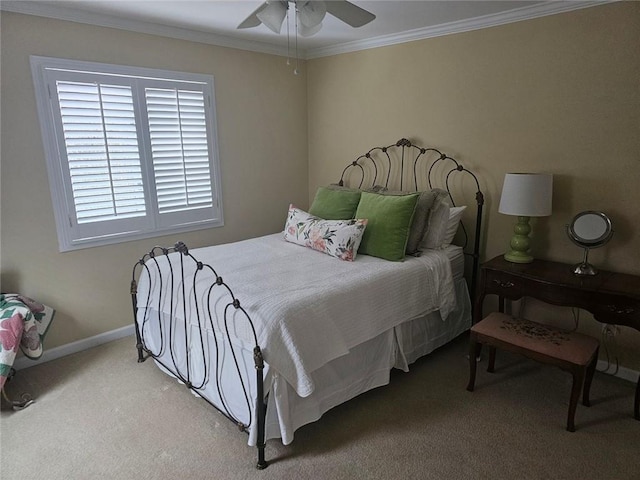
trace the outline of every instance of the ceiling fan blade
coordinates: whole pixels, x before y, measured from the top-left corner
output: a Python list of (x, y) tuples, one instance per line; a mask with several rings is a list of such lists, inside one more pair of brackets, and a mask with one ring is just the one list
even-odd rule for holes
[(377, 16), (346, 0), (331, 0), (326, 2), (327, 12), (353, 27), (360, 27), (374, 20)]
[(237, 29), (251, 28), (259, 25), (262, 23), (257, 16), (257, 14), (266, 8), (267, 4), (263, 3), (242, 22), (238, 25)]

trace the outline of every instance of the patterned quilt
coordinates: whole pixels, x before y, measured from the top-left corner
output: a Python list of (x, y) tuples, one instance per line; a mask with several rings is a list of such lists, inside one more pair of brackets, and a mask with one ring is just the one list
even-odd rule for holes
[(55, 314), (55, 310), (22, 295), (21, 294), (0, 294), (0, 390), (3, 386), (12, 367), (19, 347), (27, 358), (36, 359), (42, 355), (44, 338)]

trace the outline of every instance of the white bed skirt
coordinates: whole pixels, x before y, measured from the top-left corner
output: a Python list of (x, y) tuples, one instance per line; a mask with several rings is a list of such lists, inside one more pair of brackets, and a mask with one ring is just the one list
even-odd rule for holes
[[(410, 364), (452, 340), (471, 327), (471, 307), (466, 282), (460, 279), (456, 284), (456, 290), (459, 306), (444, 322), (437, 311), (425, 317), (404, 323), (371, 340), (351, 349), (349, 354), (334, 360), (312, 374), (317, 387), (313, 394), (304, 398), (299, 397), (291, 386), (284, 382), (275, 381), (271, 389), (275, 394), (275, 402), (270, 395), (267, 411), (266, 438), (281, 438), (284, 445), (293, 442), (294, 431), (304, 425), (317, 420), (330, 409), (349, 400), (362, 393), (389, 383), (391, 368), (398, 368), (408, 372)], [(255, 446), (256, 429), (252, 429), (248, 444)]]
[[(268, 396), (265, 431), (265, 439), (280, 439), (285, 446), (293, 441), (295, 430), (306, 424), (316, 421), (328, 410), (374, 388), (388, 384), (390, 380), (390, 370), (395, 367), (408, 372), (410, 364), (450, 341), (471, 327), (471, 307), (466, 282), (459, 278), (455, 283), (457, 307), (445, 321), (441, 319), (439, 312), (434, 312), (424, 317), (403, 323), (350, 350), (349, 354), (339, 357), (311, 373), (316, 387), (313, 393), (306, 397), (300, 397), (289, 383), (265, 364), (265, 392)], [(249, 425), (249, 445), (256, 446), (257, 428), (254, 411), (256, 374), (252, 352), (236, 347), (236, 354), (242, 380), (248, 392), (246, 397), (237, 379), (238, 375), (228, 344), (221, 345), (218, 338), (220, 371), (216, 375), (215, 358), (208, 358), (204, 361), (196, 355), (200, 348), (191, 348), (192, 356), (189, 366), (189, 381), (197, 387), (201, 382), (206, 384), (196, 392), (223, 411), (227, 412), (244, 425)], [(174, 341), (175, 347), (173, 357), (167, 347), (157, 359), (169, 366), (178, 365), (181, 375), (186, 379), (187, 363), (175, 353), (184, 348), (183, 335), (176, 331)], [(145, 343), (157, 354), (153, 339), (159, 336), (147, 327)], [(214, 379), (217, 375), (222, 388), (218, 390)], [(209, 331), (205, 341), (214, 342)], [(160, 364), (160, 368), (168, 374), (174, 375)], [(205, 361), (210, 366), (205, 370), (203, 366)], [(165, 321), (165, 336), (168, 326)]]

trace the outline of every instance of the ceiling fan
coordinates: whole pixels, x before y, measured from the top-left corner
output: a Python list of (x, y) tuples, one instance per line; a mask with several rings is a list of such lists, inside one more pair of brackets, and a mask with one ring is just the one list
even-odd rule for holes
[(305, 37), (313, 35), (321, 29), (322, 22), (327, 12), (349, 25), (356, 28), (364, 25), (375, 19), (375, 15), (346, 0), (332, 0), (328, 1), (318, 0), (267, 0), (242, 22), (237, 28), (241, 29), (254, 27), (263, 24), (273, 31), (279, 34), (288, 12), (289, 4), (293, 2), (296, 13), (298, 33)]

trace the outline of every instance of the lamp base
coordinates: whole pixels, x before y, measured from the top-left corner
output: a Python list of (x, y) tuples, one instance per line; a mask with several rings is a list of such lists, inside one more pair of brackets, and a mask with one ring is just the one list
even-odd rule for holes
[(504, 258), (508, 261), (514, 263), (529, 263), (533, 262), (533, 257), (529, 254), (525, 252), (511, 251), (504, 254)]
[(504, 255), (505, 260), (515, 263), (530, 263), (534, 260), (530, 252), (530, 239), (528, 235), (532, 231), (529, 223), (530, 218), (526, 216), (518, 216), (518, 221), (514, 228), (514, 234), (510, 242), (510, 251)]

